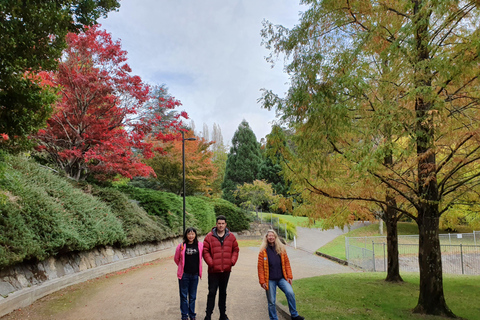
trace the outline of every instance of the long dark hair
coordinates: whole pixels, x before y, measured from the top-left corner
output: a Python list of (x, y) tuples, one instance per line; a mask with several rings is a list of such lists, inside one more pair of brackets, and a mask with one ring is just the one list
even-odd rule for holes
[(191, 227), (190, 227), (186, 229), (183, 236), (183, 241), (186, 245), (188, 242), (187, 234), (191, 232), (193, 232), (195, 233), (195, 237), (193, 243), (193, 244), (197, 244), (198, 242), (197, 236), (197, 232), (195, 228)]

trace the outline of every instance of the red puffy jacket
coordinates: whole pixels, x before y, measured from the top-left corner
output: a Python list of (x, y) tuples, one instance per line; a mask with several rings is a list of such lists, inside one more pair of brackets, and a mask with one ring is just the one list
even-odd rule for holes
[(239, 247), (234, 234), (230, 233), (228, 229), (225, 229), (223, 245), (220, 241), (216, 231), (216, 227), (214, 227), (211, 232), (208, 233), (204, 240), (203, 257), (208, 266), (208, 273), (213, 273), (230, 272), (233, 265), (235, 265), (238, 259)]

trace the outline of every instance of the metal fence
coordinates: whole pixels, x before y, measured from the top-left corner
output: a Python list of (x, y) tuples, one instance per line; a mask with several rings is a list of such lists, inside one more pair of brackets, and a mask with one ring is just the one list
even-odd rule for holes
[(258, 212), (258, 214), (254, 214), (254, 220), (265, 224), (270, 224), (271, 228), (271, 229), (275, 230), (280, 237), (284, 237), (284, 239), (288, 239), (287, 230), (287, 224), (281, 223), (280, 224), (279, 219), (278, 217), (274, 217), (272, 213), (266, 213)]
[[(455, 274), (476, 275), (480, 275), (480, 231), (474, 231), (473, 233), (461, 234), (440, 234), (440, 243), (442, 259), (442, 268), (444, 273)], [(349, 265), (353, 265), (368, 271), (387, 271), (387, 250), (386, 237), (346, 237), (345, 240), (346, 255)], [(418, 235), (400, 235), (398, 239), (399, 260), (400, 270), (407, 272), (419, 272), (418, 255)]]

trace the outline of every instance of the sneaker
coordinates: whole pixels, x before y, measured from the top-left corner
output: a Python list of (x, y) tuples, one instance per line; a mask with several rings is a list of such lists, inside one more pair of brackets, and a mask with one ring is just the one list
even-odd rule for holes
[(305, 320), (305, 318), (299, 315), (295, 317), (291, 317), (292, 320)]

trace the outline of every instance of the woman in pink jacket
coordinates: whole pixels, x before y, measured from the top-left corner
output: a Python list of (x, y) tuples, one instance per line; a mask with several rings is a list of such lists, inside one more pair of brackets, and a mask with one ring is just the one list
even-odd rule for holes
[(179, 280), (180, 308), (182, 320), (196, 320), (195, 304), (198, 282), (202, 275), (202, 260), (203, 242), (198, 241), (196, 228), (190, 227), (185, 230), (183, 238), (183, 242), (178, 245), (175, 253), (174, 260), (178, 267), (177, 276)]

